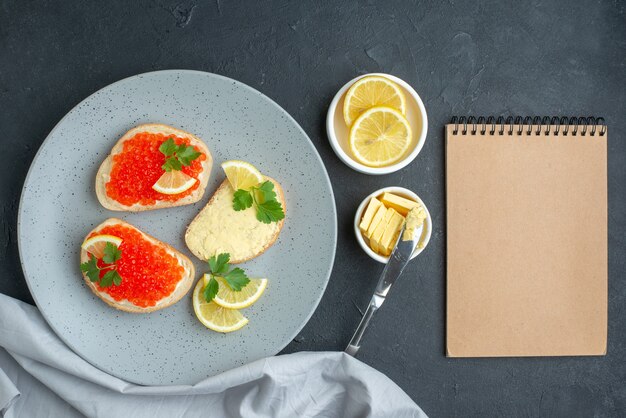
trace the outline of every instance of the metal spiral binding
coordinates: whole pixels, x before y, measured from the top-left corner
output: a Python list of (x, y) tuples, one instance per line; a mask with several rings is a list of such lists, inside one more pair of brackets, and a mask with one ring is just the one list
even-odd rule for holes
[(532, 117), (528, 116), (524, 117), (518, 116), (514, 117), (510, 116), (505, 119), (504, 117), (485, 116), (473, 117), (475, 116), (463, 117), (453, 116), (449, 124), (454, 124), (453, 135), (457, 135), (460, 131), (463, 136), (469, 132), (474, 136), (478, 131), (482, 136), (487, 132), (491, 135), (505, 135), (505, 130), (508, 135), (514, 135), (514, 126), (517, 126), (515, 133), (520, 136), (525, 131), (527, 136), (533, 134), (540, 135), (543, 130), (545, 135), (549, 135), (551, 131), (556, 135), (568, 135), (571, 130), (571, 135), (575, 136), (579, 134), (585, 137), (588, 132), (590, 136), (595, 136), (599, 125), (599, 136), (604, 136), (607, 129), (604, 118), (591, 116), (587, 117), (559, 117), (555, 116), (551, 117), (547, 116), (542, 117), (538, 116)]

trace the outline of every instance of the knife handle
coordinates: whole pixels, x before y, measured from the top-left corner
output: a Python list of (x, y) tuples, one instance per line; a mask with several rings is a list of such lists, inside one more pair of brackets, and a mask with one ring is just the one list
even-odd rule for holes
[(355, 356), (359, 349), (361, 344), (361, 340), (368, 325), (374, 314), (384, 301), (384, 297), (374, 294), (365, 313), (364, 314), (358, 326), (345, 351), (348, 355)]

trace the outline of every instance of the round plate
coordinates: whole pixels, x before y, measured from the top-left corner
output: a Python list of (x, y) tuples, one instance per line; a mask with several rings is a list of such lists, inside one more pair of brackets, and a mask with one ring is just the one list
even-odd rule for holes
[[(44, 317), (55, 331), (73, 350), (98, 368), (128, 381), (148, 385), (193, 384), (205, 378), (263, 357), (274, 355), (290, 342), (304, 326), (318, 305), (328, 281), (335, 255), (337, 229), (336, 212), (331, 185), (320, 156), (303, 130), (282, 108), (261, 93), (241, 83), (221, 76), (197, 71), (173, 70), (142, 74), (119, 81), (91, 95), (68, 113), (51, 132), (36, 155), (24, 184), (19, 210), (18, 231), (20, 258), (29, 288)], [(268, 277), (269, 283), (266, 292), (256, 304), (242, 311), (251, 321), (242, 330), (226, 335), (207, 330), (196, 318), (192, 309), (191, 292), (174, 306), (150, 314), (130, 314), (110, 308), (85, 286), (79, 267), (80, 245), (87, 233), (106, 218), (116, 216), (180, 250), (194, 260), (197, 279), (207, 270), (207, 264), (195, 258), (185, 247), (184, 233), (187, 226), (207, 202), (224, 177), (220, 164), (227, 159), (245, 159), (282, 184), (287, 201), (285, 225), (277, 242), (260, 257), (240, 265), (253, 277)], [(94, 188), (96, 171), (115, 143), (126, 131), (137, 125), (150, 122), (164, 123), (196, 134), (207, 144), (214, 158), (212, 174), (203, 199), (194, 205), (136, 213), (107, 211), (98, 203)]]

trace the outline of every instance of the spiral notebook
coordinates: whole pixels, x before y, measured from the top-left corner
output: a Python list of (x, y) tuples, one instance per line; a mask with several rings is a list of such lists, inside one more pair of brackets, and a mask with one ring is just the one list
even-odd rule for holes
[(470, 118), (454, 118), (446, 127), (447, 267), (447, 355), (451, 357), (549, 356), (605, 355), (607, 339), (607, 131), (602, 118)]

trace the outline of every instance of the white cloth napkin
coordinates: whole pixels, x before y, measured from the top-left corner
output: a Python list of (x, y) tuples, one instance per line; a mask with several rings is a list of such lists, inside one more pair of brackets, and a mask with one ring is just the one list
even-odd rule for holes
[(124, 417), (150, 418), (194, 416), (230, 417), (427, 417), (420, 408), (395, 384), (387, 377), (361, 362), (343, 353), (335, 352), (305, 352), (266, 358), (207, 379), (192, 386), (142, 386), (129, 383), (101, 371), (71, 351), (54, 333), (42, 317), (37, 308), (0, 293), (0, 396), (0, 415), (5, 418), (22, 417)]

